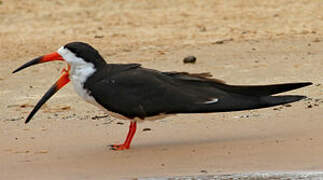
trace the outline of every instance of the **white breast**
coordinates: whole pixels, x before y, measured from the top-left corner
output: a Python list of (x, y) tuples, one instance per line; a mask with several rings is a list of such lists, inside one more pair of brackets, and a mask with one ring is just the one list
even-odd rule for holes
[(90, 77), (95, 71), (96, 70), (92, 67), (77, 67), (75, 68), (71, 67), (71, 69), (69, 77), (70, 78), (75, 90), (79, 96), (80, 96), (86, 101), (92, 103), (96, 103), (94, 98), (91, 95), (90, 97), (90, 93), (88, 90), (84, 89), (84, 84), (88, 77)]
[(96, 101), (95, 100), (91, 95), (90, 97), (90, 92), (87, 91), (89, 90), (84, 89), (84, 84), (85, 82), (96, 70), (93, 64), (89, 62), (87, 62), (81, 58), (75, 56), (75, 54), (63, 47), (61, 47), (57, 52), (62, 56), (71, 67), (69, 74), (69, 78), (70, 78), (75, 90), (79, 96), (80, 96), (86, 101), (93, 104), (97, 105)]

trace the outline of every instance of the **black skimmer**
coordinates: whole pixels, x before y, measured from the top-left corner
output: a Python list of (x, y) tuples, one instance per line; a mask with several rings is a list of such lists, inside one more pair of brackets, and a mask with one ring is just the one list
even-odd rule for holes
[(222, 112), (246, 110), (262, 108), (294, 102), (305, 98), (305, 96), (292, 95), (272, 96), (274, 94), (280, 93), (310, 85), (313, 83), (307, 82), (251, 86), (233, 85), (229, 85), (220, 80), (210, 78), (207, 73), (196, 74), (192, 74), (185, 72), (163, 72), (151, 69), (144, 68), (139, 64), (107, 64), (98, 51), (86, 43), (80, 42), (71, 42), (60, 48), (56, 52), (36, 58), (16, 69), (13, 73), (17, 72), (27, 67), (37, 64), (56, 60), (65, 61), (67, 65), (58, 81), (50, 88), (37, 104), (26, 119), (25, 123), (28, 123), (34, 115), (45, 102), (61, 88), (71, 80), (77, 93), (86, 101), (105, 109), (114, 115), (123, 118), (131, 120), (128, 134), (124, 143), (119, 145), (112, 145), (112, 149), (117, 150), (129, 149), (133, 137), (136, 131), (136, 122), (139, 120), (151, 119), (171, 114), (184, 113), (199, 113)]

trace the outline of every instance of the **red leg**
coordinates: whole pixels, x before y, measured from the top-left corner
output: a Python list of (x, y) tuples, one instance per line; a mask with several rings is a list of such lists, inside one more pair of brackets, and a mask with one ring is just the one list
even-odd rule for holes
[(114, 150), (122, 150), (129, 149), (130, 147), (131, 142), (135, 134), (136, 130), (136, 121), (131, 121), (129, 128), (128, 134), (126, 139), (124, 143), (122, 144), (117, 145), (115, 144), (116, 145), (111, 145), (111, 149)]

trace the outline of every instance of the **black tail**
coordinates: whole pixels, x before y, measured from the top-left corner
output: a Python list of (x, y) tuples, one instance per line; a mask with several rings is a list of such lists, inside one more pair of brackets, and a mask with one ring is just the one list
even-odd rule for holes
[(307, 86), (312, 85), (312, 83), (310, 82), (303, 82), (301, 83), (289, 83), (283, 84), (263, 85), (246, 86), (240, 85), (233, 85), (217, 84), (218, 87), (228, 92), (230, 92), (242, 95), (249, 96), (267, 96), (280, 93)]
[(292, 95), (284, 95), (282, 96), (269, 96), (261, 97), (261, 99), (263, 107), (267, 107), (279, 105), (284, 104), (290, 103), (301, 100), (306, 98), (306, 96)]
[[(287, 95), (273, 96), (271, 95), (299, 88), (313, 84), (309, 82), (303, 82), (301, 83), (296, 83), (280, 84), (257, 86), (245, 86), (229, 85), (216, 83), (211, 85), (217, 89), (208, 89), (204, 91), (198, 91), (203, 95), (209, 96), (208, 100), (209, 99), (215, 98), (218, 100), (213, 103), (206, 103), (193, 106), (189, 103), (187, 108), (189, 113), (208, 112), (220, 112), (235, 111), (255, 109), (263, 108), (290, 103), (306, 98), (306, 96), (296, 95)], [(223, 90), (219, 92), (218, 89)]]

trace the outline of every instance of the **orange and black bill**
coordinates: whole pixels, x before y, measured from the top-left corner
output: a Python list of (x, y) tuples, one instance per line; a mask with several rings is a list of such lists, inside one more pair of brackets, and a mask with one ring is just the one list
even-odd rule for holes
[(44, 95), (38, 102), (37, 104), (31, 112), (27, 118), (25, 122), (26, 123), (28, 123), (34, 115), (41, 107), (44, 103), (48, 100), (60, 89), (70, 81), (69, 77), (68, 72), (64, 72), (57, 82), (53, 85), (52, 86)]
[(12, 72), (15, 73), (30, 66), (46, 62), (57, 60), (62, 60), (60, 61), (64, 60), (63, 57), (56, 52), (46, 55), (38, 57), (26, 63), (15, 70)]
[[(41, 107), (44, 103), (45, 103), (60, 89), (70, 81), (69, 77), (69, 73), (70, 67), (69, 65), (67, 70), (65, 69), (64, 68), (63, 73), (56, 83), (49, 89), (39, 101), (27, 118), (25, 122), (26, 123), (28, 123), (31, 119)], [(30, 66), (35, 65), (41, 63), (57, 60), (65, 60), (56, 52), (43, 56), (41, 56), (30, 61), (18, 68), (14, 71), (12, 72), (14, 73), (19, 71)]]

